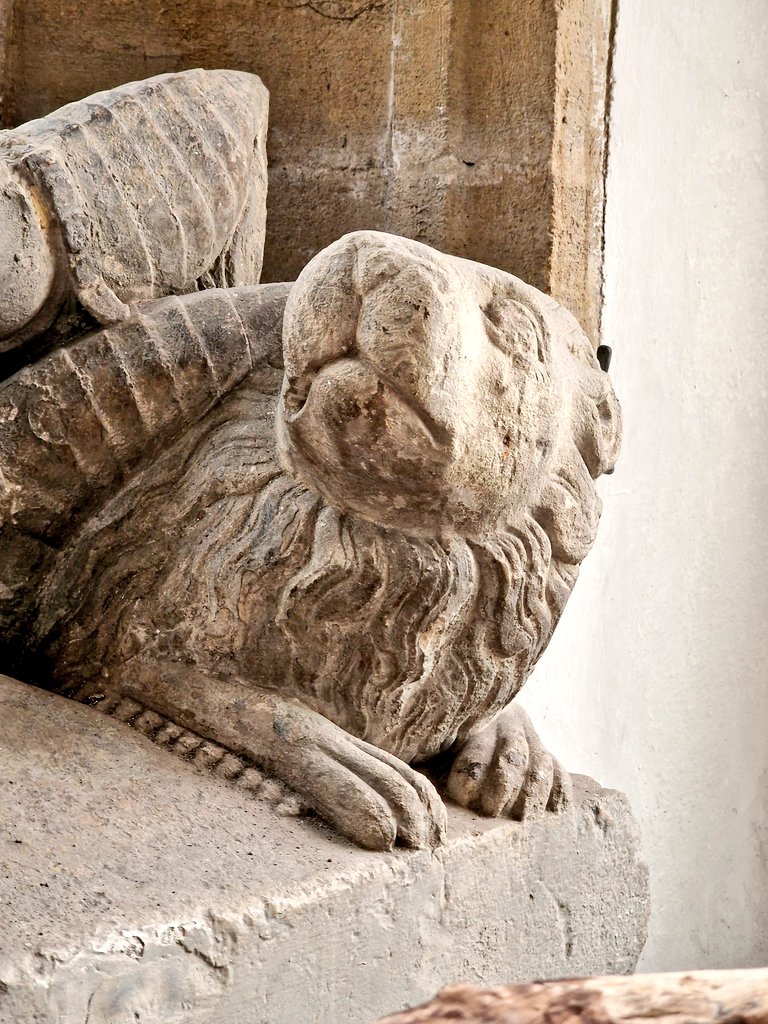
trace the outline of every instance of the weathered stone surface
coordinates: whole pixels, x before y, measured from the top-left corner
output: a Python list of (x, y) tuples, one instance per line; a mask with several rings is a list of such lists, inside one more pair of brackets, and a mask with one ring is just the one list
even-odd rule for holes
[(600, 508), (592, 480), (613, 467), (620, 440), (620, 416), (615, 397), (575, 319), (546, 295), (502, 271), (442, 254), (416, 242), (371, 232), (357, 232), (329, 246), (303, 270), (287, 300), (283, 342), (286, 376), (283, 401), (281, 455), (296, 473), (340, 507), (346, 506), (377, 522), (427, 534), (493, 535), (532, 516), (549, 532), (554, 556), (577, 566), (591, 546)]
[(192, 70), (129, 84), (63, 107), (45, 117), (0, 135), (0, 351), (47, 332), (48, 347), (60, 338), (48, 328), (74, 298), (98, 323), (106, 324), (126, 319), (136, 301), (185, 292), (204, 287), (258, 283), (262, 263), (266, 210), (266, 144), (268, 93), (258, 78), (241, 72)]
[(447, 251), (500, 267), (549, 292), (574, 313), (595, 342), (601, 291), (604, 140), (612, 0), (313, 0), (232, 0), (213, 9), (207, 0), (170, 4), (163, 0), (6, 0), (12, 29), (8, 34), (4, 126), (45, 114), (52, 106), (133, 78), (187, 67), (235, 67), (261, 75), (272, 96), (269, 215), (265, 280), (293, 280), (311, 257), (345, 231), (370, 227), (409, 236)]
[(630, 972), (645, 938), (648, 877), (638, 858), (636, 830), (623, 797), (579, 777), (573, 812), (522, 823), (492, 821), (451, 806), (446, 843), (441, 850), (376, 854), (350, 848), (312, 819), (282, 816), (265, 797), (253, 799), (253, 780), (227, 781), (227, 770), (187, 765), (126, 726), (55, 695), (3, 678), (0, 682), (0, 918), (0, 1021), (4, 1024), (213, 1024), (358, 1024), (430, 998), (438, 988), (458, 978), (486, 984), (577, 974)]
[(5, 568), (6, 650), (18, 673), (86, 699), (115, 704), (126, 697), (256, 763), (293, 789), (345, 835), (370, 848), (437, 845), (444, 831), (445, 809), (431, 781), (410, 766), (442, 756), (441, 777), (454, 799), (487, 814), (517, 817), (569, 806), (570, 777), (543, 747), (522, 708), (509, 706), (548, 643), (597, 529), (600, 507), (593, 480), (616, 461), (620, 437), (620, 411), (607, 376), (574, 319), (555, 302), (510, 275), (388, 235), (359, 231), (343, 238), (313, 259), (294, 286), (214, 290), (138, 306), (132, 319), (78, 339), (19, 372), (0, 389), (3, 532), (11, 555)]

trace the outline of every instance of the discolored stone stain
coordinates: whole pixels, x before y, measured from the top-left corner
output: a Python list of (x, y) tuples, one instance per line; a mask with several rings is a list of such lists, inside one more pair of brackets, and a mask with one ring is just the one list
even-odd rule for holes
[(444, 989), (428, 1004), (383, 1018), (379, 1024), (445, 1024), (449, 1021), (461, 1021), (467, 1024), (638, 1024), (657, 1019), (673, 1024), (762, 1024), (766, 1017), (766, 997), (768, 974), (765, 969), (665, 973), (630, 976), (578, 977), (482, 989), (468, 984), (452, 984)]

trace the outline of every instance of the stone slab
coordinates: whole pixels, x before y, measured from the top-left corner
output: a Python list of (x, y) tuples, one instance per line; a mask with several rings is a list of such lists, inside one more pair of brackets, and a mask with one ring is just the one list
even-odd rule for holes
[(292, 805), (256, 798), (247, 788), (218, 778), (159, 748), (128, 726), (67, 700), (0, 676), (0, 1023), (5, 1024), (213, 1024), (364, 1023), (429, 998), (446, 982), (467, 981), (486, 985), (570, 975), (631, 972), (644, 942), (648, 908), (647, 871), (639, 859), (637, 830), (623, 795), (579, 777), (574, 814), (524, 824), (483, 819), (451, 806), (447, 842), (441, 850), (375, 854), (350, 847), (312, 819), (286, 815)]

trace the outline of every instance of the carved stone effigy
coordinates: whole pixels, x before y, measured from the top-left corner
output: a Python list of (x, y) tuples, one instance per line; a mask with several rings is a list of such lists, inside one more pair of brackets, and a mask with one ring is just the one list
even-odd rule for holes
[[(593, 480), (615, 464), (621, 419), (612, 387), (576, 321), (551, 299), (502, 271), (436, 252), (418, 242), (370, 231), (350, 233), (315, 256), (294, 284), (259, 284), (265, 218), (267, 94), (258, 79), (242, 73), (192, 71), (150, 79), (84, 100), (0, 136), (0, 560), (0, 674), (0, 701), (0, 796), (0, 816), (13, 837), (14, 868), (0, 883), (0, 899), (19, 910), (8, 956), (0, 943), (0, 1021), (17, 1021), (25, 1005), (47, 1023), (64, 1007), (71, 1020), (220, 1019), (251, 1022), (254, 993), (265, 1003), (264, 1021), (291, 1020), (297, 992), (317, 1022), (334, 1019), (341, 998), (353, 1022), (393, 1009), (397, 983), (381, 963), (422, 963), (400, 1005), (421, 999), (470, 965), (487, 981), (554, 973), (632, 970), (644, 940), (648, 883), (626, 799), (565, 771), (543, 746), (516, 697), (551, 637), (596, 531), (600, 507)], [(301, 957), (326, 966), (322, 996)], [(336, 929), (332, 951), (321, 948), (327, 921)], [(301, 820), (312, 811), (339, 835)], [(285, 962), (300, 971), (287, 986)]]
[(614, 465), (620, 438), (620, 412), (607, 377), (574, 319), (549, 298), (502, 271), (441, 254), (419, 243), (370, 231), (349, 234), (314, 257), (294, 286), (204, 287), (257, 278), (263, 232), (263, 159), (250, 157), (263, 141), (264, 90), (250, 75), (190, 72), (154, 79), (84, 101), (6, 135), (1, 148), (19, 190), (47, 228), (35, 237), (19, 233), (6, 259), (49, 261), (54, 279), (66, 282), (43, 299), (26, 295), (22, 269), (10, 276), (9, 345), (54, 316), (53, 297), (71, 293), (104, 327), (61, 342), (19, 370), (0, 389), (3, 550), (2, 611), (6, 664), (17, 674), (109, 708), (128, 698), (262, 766), (347, 837), (370, 848), (439, 843), (446, 813), (432, 782), (413, 766), (441, 756), (449, 796), (485, 814), (518, 816), (569, 805), (570, 781), (513, 700), (546, 646), (596, 533), (600, 505), (592, 480)]

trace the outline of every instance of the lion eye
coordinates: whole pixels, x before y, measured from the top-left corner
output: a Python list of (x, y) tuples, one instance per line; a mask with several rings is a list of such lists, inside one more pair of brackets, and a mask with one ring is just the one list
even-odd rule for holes
[(507, 355), (528, 360), (537, 359), (543, 363), (541, 329), (529, 311), (519, 302), (509, 299), (491, 301), (481, 308), (488, 337), (493, 344)]

